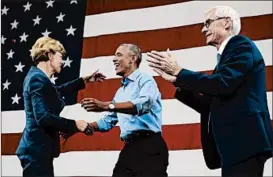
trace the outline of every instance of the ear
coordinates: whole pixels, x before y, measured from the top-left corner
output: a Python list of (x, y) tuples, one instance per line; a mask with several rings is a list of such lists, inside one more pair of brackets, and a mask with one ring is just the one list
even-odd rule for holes
[(232, 27), (232, 22), (230, 18), (227, 18), (224, 23), (225, 30), (226, 29), (231, 29)]
[(131, 61), (132, 63), (136, 63), (137, 59), (138, 58), (134, 55), (133, 54)]
[(48, 51), (47, 56), (49, 59), (50, 61), (53, 57), (53, 55), (50, 51), (49, 53)]

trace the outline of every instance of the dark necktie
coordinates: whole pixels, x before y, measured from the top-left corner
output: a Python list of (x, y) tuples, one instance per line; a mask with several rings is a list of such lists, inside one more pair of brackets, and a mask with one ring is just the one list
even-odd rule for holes
[(218, 52), (217, 54), (217, 64), (218, 66), (221, 56)]
[(218, 69), (218, 65), (220, 61), (221, 56), (218, 52), (217, 54), (217, 62), (216, 69)]

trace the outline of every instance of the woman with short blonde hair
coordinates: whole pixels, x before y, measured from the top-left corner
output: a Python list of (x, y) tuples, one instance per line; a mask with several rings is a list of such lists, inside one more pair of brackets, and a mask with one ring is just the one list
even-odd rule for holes
[(76, 92), (84, 88), (86, 82), (95, 81), (102, 81), (106, 77), (100, 73), (96, 72), (89, 76), (79, 78), (59, 86), (55, 86), (50, 80), (51, 76), (55, 73), (60, 73), (62, 66), (62, 59), (66, 52), (63, 46), (59, 41), (49, 37), (41, 37), (36, 41), (31, 50), (31, 55), (34, 65), (30, 69), (24, 81), (23, 89), (24, 105), (26, 116), (26, 125), (22, 134), (16, 153), (21, 162), (21, 166), (23, 167), (23, 176), (31, 176), (35, 177), (42, 176), (50, 177), (54, 176), (53, 163), (53, 159), (59, 156), (60, 152), (60, 133), (71, 136), (77, 132), (83, 132), (88, 135), (92, 134), (93, 131), (86, 121), (80, 120), (73, 120), (62, 117), (60, 117), (60, 113), (63, 109), (65, 105), (62, 95), (66, 93)]
[(32, 47), (31, 51), (31, 55), (33, 62), (37, 62), (42, 57), (46, 57), (47, 53), (53, 53), (58, 52), (65, 56), (66, 52), (63, 46), (59, 41), (49, 37), (42, 37), (38, 39)]

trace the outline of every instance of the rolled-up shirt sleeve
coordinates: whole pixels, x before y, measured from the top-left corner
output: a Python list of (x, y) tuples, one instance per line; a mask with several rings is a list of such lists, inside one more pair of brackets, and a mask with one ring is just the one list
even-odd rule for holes
[(101, 132), (106, 132), (113, 128), (116, 124), (117, 124), (118, 120), (116, 112), (110, 112), (107, 114), (101, 119), (97, 121), (96, 122), (98, 126), (98, 130)]
[(157, 97), (159, 92), (156, 84), (155, 81), (152, 80), (148, 80), (141, 86), (140, 91), (138, 98), (131, 100), (131, 101), (136, 107), (138, 115), (141, 115), (150, 112), (155, 101)]

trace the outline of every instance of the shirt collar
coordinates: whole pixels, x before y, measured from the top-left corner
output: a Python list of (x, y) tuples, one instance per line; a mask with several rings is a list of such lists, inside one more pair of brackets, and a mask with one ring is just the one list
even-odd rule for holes
[(218, 54), (222, 55), (223, 52), (228, 42), (234, 35), (230, 35), (232, 36), (227, 37), (222, 43), (219, 48), (218, 53)]
[(131, 73), (128, 77), (123, 78), (121, 82), (123, 86), (124, 85), (128, 85), (126, 84), (130, 81), (135, 81), (140, 74), (140, 73), (139, 69), (136, 69), (135, 71)]

